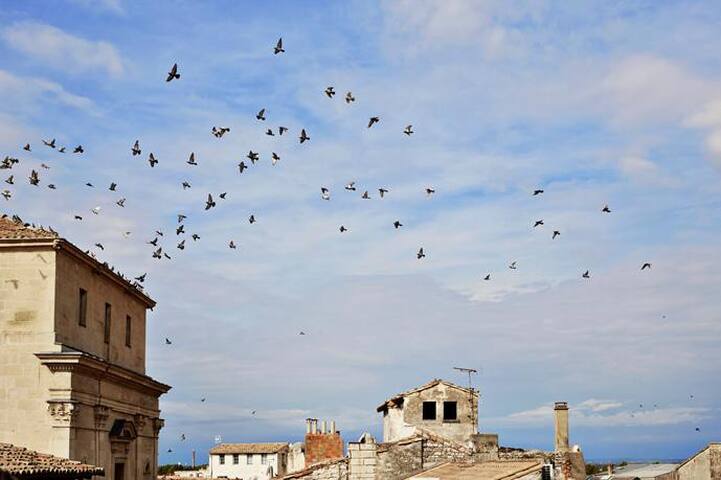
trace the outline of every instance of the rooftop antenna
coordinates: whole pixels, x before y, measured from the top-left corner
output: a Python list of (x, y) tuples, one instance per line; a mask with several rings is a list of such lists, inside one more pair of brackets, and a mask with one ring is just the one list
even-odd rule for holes
[(471, 414), (469, 416), (476, 427), (477, 428), (476, 412), (474, 408), (473, 396), (474, 390), (472, 386), (472, 375), (478, 373), (477, 369), (458, 367), (453, 367), (453, 369), (463, 373), (468, 373), (469, 404)]

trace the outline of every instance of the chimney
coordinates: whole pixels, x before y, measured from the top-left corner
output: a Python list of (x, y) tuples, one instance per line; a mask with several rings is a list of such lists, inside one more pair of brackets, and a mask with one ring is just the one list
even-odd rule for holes
[(311, 419), (311, 434), (316, 434), (317, 432), (317, 419)]
[(318, 419), (311, 419), (311, 427), (310, 432), (306, 433), (305, 440), (305, 467), (321, 462), (334, 459), (343, 458), (344, 454), (344, 444), (340, 432), (335, 431), (335, 421), (330, 422), (330, 431), (327, 430), (328, 422), (324, 420), (321, 424), (321, 431), (318, 431), (317, 425)]
[(306, 434), (310, 434), (311, 432), (311, 423), (312, 419), (308, 418), (306, 420)]
[(568, 407), (567, 402), (555, 402), (554, 410), (555, 416), (555, 452), (569, 452), (569, 435), (568, 412)]
[(326, 434), (326, 430), (327, 424), (326, 420), (323, 420), (321, 423), (321, 432), (322, 434)]
[(607, 473), (609, 477), (612, 476), (613, 472), (613, 464), (608, 464), (607, 469)]
[(336, 424), (334, 420), (331, 420), (330, 425), (330, 432), (328, 432), (332, 434), (336, 433)]

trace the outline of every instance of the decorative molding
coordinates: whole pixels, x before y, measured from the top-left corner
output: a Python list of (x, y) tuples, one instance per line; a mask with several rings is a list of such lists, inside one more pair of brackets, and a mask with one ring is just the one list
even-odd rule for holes
[(135, 414), (134, 417), (134, 422), (138, 431), (142, 432), (145, 426), (147, 421), (147, 417), (141, 414)]
[(48, 400), (48, 410), (53, 420), (54, 426), (70, 426), (73, 421), (77, 417), (79, 410), (78, 406), (75, 401), (67, 400)]
[(153, 418), (152, 421), (153, 433), (155, 437), (158, 437), (160, 431), (164, 426), (164, 420), (160, 418)]
[(109, 417), (109, 413), (110, 409), (106, 406), (96, 405), (94, 408), (94, 416), (95, 428), (99, 430), (104, 429), (106, 425), (107, 421)]

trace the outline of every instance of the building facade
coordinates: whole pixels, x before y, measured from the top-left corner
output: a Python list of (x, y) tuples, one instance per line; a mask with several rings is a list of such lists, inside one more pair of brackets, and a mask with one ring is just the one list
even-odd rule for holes
[(276, 476), (283, 476), (287, 470), (287, 460), (289, 448), (289, 443), (225, 443), (214, 446), (209, 452), (209, 458), (208, 471), (211, 478), (222, 478), (250, 480), (268, 480)]
[(145, 373), (145, 343), (146, 309), (154, 307), (154, 301), (119, 275), (52, 231), (36, 228), (2, 217), (0, 223), (0, 442), (8, 442), (46, 453), (99, 466), (105, 470), (104, 479), (114, 480), (137, 479), (156, 479), (158, 436), (164, 421), (160, 418), (159, 397), (171, 388), (152, 379)]

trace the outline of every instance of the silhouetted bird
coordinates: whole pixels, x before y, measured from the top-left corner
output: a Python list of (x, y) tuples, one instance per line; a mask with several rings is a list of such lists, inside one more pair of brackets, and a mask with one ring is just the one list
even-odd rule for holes
[(417, 259), (420, 259), (425, 258), (424, 248), (423, 250), (422, 246), (417, 253)]
[(283, 47), (282, 37), (280, 38), (279, 38), (274, 49), (274, 54), (284, 53), (285, 51)]
[(374, 116), (375, 117), (370, 117), (367, 127), (367, 128), (371, 128), (374, 124), (378, 123), (380, 119), (379, 118)]
[(169, 82), (175, 79), (179, 79), (180, 78), (180, 74), (178, 72), (178, 66), (176, 62), (171, 68), (170, 73), (169, 71), (165, 82)]

